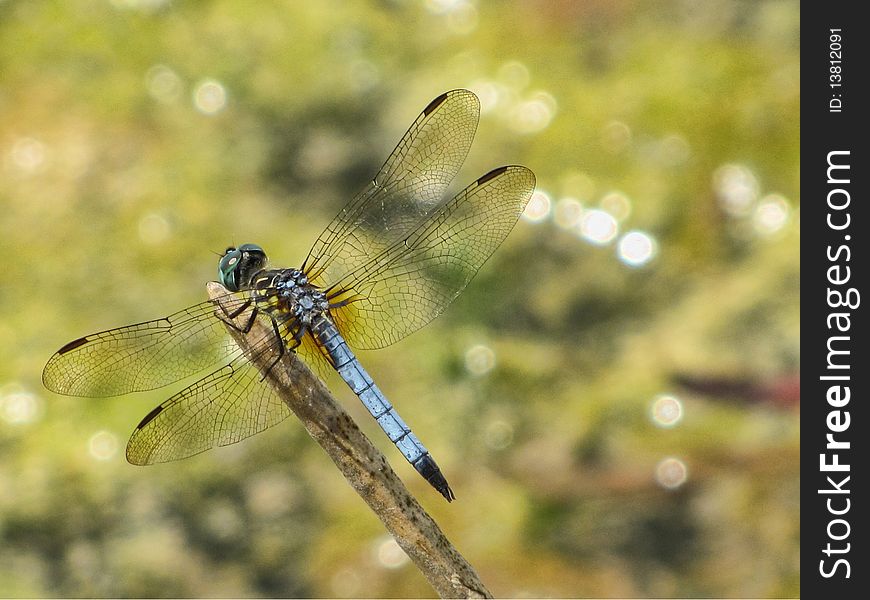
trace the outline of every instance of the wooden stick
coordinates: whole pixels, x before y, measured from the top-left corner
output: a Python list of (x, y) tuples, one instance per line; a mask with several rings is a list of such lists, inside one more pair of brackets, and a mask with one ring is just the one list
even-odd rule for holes
[[(329, 456), (350, 484), (383, 523), (399, 545), (408, 555), (441, 598), (488, 598), (492, 597), (471, 566), (452, 545), (432, 518), (409, 492), (392, 469), (384, 456), (359, 429), (350, 416), (332, 396), (321, 380), (300, 360), (295, 360), (295, 354), (287, 353), (270, 369), (277, 353), (260, 355), (256, 363), (261, 372), (267, 372), (266, 381), (278, 390), (280, 397)], [(270, 334), (271, 329), (259, 319), (247, 334), (228, 326), (228, 330), (240, 347), (250, 356), (250, 343)], [(210, 298), (219, 305), (229, 292), (218, 283), (210, 282), (207, 289)], [(236, 319), (244, 323), (247, 311)]]

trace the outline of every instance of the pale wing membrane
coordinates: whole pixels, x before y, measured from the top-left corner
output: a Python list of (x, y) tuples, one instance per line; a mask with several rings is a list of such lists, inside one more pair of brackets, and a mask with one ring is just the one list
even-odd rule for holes
[(242, 356), (228, 365), (214, 372), (173, 396), (162, 404), (139, 425), (128, 442), (127, 459), (131, 464), (143, 465), (173, 461), (194, 455), (214, 447), (232, 444), (262, 431), (280, 422), (291, 414), (273, 387), (263, 380), (259, 369)]
[[(282, 421), (291, 413), (273, 387), (264, 377), (257, 365), (270, 364), (280, 356), (285, 339), (290, 339), (293, 321), (281, 323), (278, 329), (280, 340), (270, 325), (262, 337), (253, 344), (250, 353), (240, 354), (229, 363), (169, 398), (147, 415), (132, 434), (127, 447), (127, 460), (133, 464), (144, 465), (172, 461), (188, 457), (214, 447), (232, 444), (251, 436)], [(234, 320), (237, 324), (246, 320), (244, 315)]]
[(469, 150), (478, 124), (480, 107), (478, 98), (471, 91), (459, 89), (448, 92), (433, 100), (411, 126), (372, 182), (339, 213), (316, 240), (302, 268), (314, 283), (324, 288), (337, 281), (404, 237), (441, 205), (445, 190), (457, 174)]
[(329, 300), (334, 303), (349, 302), (332, 310), (332, 316), (347, 341), (353, 346), (364, 349), (380, 348), (393, 343), (424, 326), (441, 313), (464, 288), (513, 228), (534, 190), (535, 180), (533, 173), (523, 166), (508, 166), (493, 170), (462, 191), (415, 231), (347, 276), (334, 287)]
[[(223, 360), (238, 348), (227, 333), (224, 322), (215, 316), (216, 306), (211, 300), (190, 307), (167, 317), (92, 334), (69, 343), (51, 357), (43, 371), (43, 382), (48, 389), (61, 394), (92, 397), (106, 397), (159, 388), (189, 376)], [(248, 301), (245, 297), (234, 295), (223, 302), (230, 311)]]

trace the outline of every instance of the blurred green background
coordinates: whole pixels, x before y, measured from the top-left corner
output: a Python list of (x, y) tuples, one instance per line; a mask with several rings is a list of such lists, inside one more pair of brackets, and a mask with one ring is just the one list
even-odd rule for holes
[(0, 299), (0, 596), (431, 596), (432, 591), (322, 452), (293, 418), (247, 441), (176, 463), (144, 468), (129, 466), (122, 457), (127, 435), (150, 409), (177, 389), (99, 400), (55, 396), (39, 380), (44, 362), (62, 343), (94, 331), (161, 316), (203, 300), (220, 251), (232, 243), (259, 242), (278, 265), (297, 266), (327, 220), (367, 182), (424, 105), (445, 90), (466, 86), (479, 94), (484, 108), (477, 138), (454, 191), (499, 164), (524, 163), (538, 175), (538, 193), (511, 236), (442, 318), (391, 348), (358, 355), (440, 463), (459, 498), (449, 506), (406, 464), (346, 387), (333, 377), (329, 385), (497, 596), (799, 596), (799, 3), (789, 2), (472, 1), (262, 2), (135, 0), (49, 2), (4, 0), (0, 2), (0, 240), (4, 258)]

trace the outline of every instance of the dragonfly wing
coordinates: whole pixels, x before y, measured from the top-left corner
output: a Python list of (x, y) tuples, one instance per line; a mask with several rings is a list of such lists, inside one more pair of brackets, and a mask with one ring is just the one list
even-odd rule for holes
[[(48, 389), (61, 394), (76, 396), (105, 397), (158, 388), (182, 379), (215, 364), (238, 348), (227, 333), (225, 323), (215, 315), (220, 310), (213, 301), (208, 301), (190, 307), (167, 317), (97, 333), (70, 342), (53, 355), (44, 368), (42, 380)], [(227, 310), (241, 309), (249, 301), (244, 295), (232, 295), (222, 301)]]
[(300, 341), (299, 346), (295, 348), (296, 355), (303, 360), (310, 370), (322, 380), (326, 381), (330, 373), (335, 371), (324, 349), (317, 342), (312, 335), (304, 335)]
[(262, 374), (245, 356), (240, 357), (174, 395), (149, 413), (137, 427), (129, 440), (126, 453), (128, 461), (133, 464), (142, 465), (174, 461), (200, 453), (213, 447), (232, 444), (255, 434), (282, 421), (291, 413), (271, 385), (263, 380)]
[[(263, 327), (259, 338), (244, 352), (239, 348), (233, 359), (227, 364), (172, 396), (149, 413), (139, 424), (128, 442), (126, 459), (133, 464), (143, 465), (177, 460), (200, 453), (213, 447), (235, 443), (280, 422), (289, 415), (289, 409), (281, 400), (275, 389), (266, 379), (260, 369), (267, 365), (273, 367), (286, 350), (285, 340), (290, 338), (297, 325), (293, 319)], [(241, 329), (250, 322), (253, 306), (230, 319), (232, 326)], [(214, 299), (225, 307), (226, 297)]]
[(442, 204), (444, 192), (461, 167), (470, 148), (479, 120), (480, 106), (478, 98), (469, 90), (459, 89), (444, 93), (431, 102), (411, 126), (371, 183), (338, 214), (315, 242), (302, 268), (313, 283), (325, 287), (341, 278), (404, 237)]
[(511, 231), (534, 191), (535, 177), (529, 169), (521, 166), (506, 166), (494, 170), (478, 179), (405, 237), (349, 274), (333, 287), (329, 294), (330, 302), (338, 305), (330, 313), (347, 341), (353, 346), (364, 349), (380, 348), (393, 343), (424, 326), (441, 313), (463, 289)]

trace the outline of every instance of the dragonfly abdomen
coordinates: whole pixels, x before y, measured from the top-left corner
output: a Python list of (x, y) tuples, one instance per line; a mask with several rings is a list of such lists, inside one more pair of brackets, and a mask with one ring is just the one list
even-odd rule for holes
[(338, 373), (351, 389), (360, 399), (369, 412), (411, 465), (437, 490), (450, 502), (455, 497), (448, 483), (428, 451), (396, 411), (355, 356), (333, 323), (324, 317), (317, 317), (313, 320), (311, 331), (317, 341), (325, 350)]

